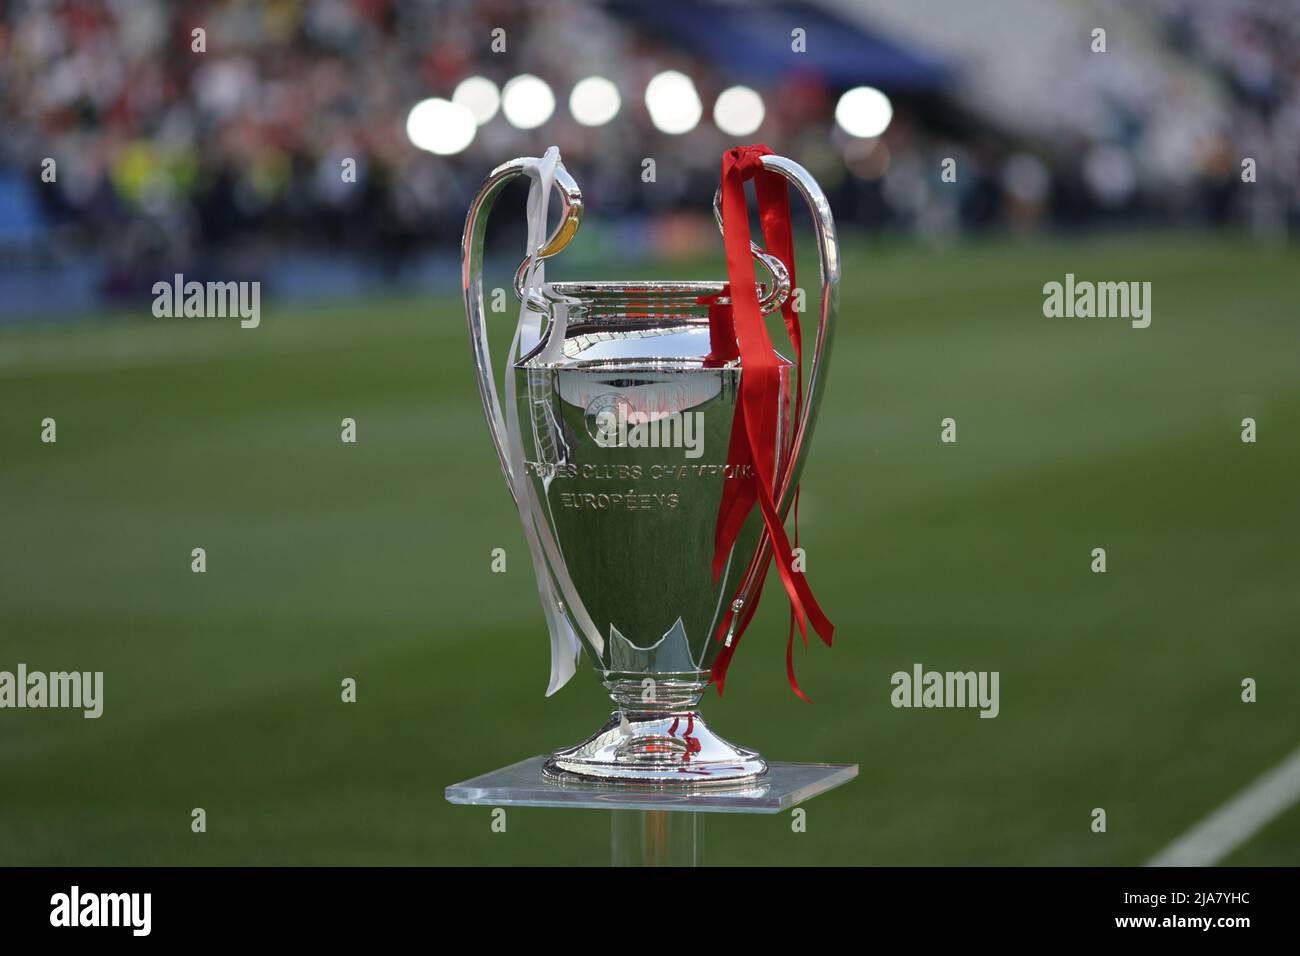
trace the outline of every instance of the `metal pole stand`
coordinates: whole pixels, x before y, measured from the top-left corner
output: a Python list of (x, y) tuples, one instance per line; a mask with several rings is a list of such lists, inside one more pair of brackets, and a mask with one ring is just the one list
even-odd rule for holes
[(611, 810), (611, 867), (657, 866), (694, 867), (704, 865), (704, 820), (702, 814), (694, 812), (670, 812), (662, 810)]

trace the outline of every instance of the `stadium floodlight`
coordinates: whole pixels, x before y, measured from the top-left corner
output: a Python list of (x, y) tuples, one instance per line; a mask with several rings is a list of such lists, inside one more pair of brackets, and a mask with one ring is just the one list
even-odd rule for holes
[(418, 102), (409, 112), (406, 123), (406, 132), (412, 144), (421, 149), (440, 155), (451, 155), (462, 152), (474, 139), (477, 128), (473, 114), (467, 107), (439, 98), (430, 98)]
[(621, 100), (618, 88), (609, 80), (600, 76), (592, 76), (579, 81), (573, 88), (569, 101), (570, 111), (577, 122), (587, 126), (601, 126), (611, 121), (620, 109)]
[(471, 112), (477, 124), (481, 126), (491, 120), (496, 114), (500, 106), (500, 93), (495, 83), (486, 77), (478, 76), (470, 76), (460, 82), (453, 93), (452, 102), (465, 107)]
[(699, 122), (703, 112), (703, 107), (693, 83), (689, 77), (678, 71), (670, 70), (659, 73), (650, 80), (645, 91), (645, 101), (652, 123), (662, 132), (672, 135), (680, 135), (694, 129)]
[(879, 137), (886, 129), (892, 119), (893, 111), (889, 98), (880, 90), (867, 86), (851, 88), (841, 96), (836, 106), (835, 117), (841, 128), (850, 135), (861, 138)]
[(527, 130), (539, 127), (551, 117), (555, 108), (555, 98), (550, 86), (539, 77), (529, 74), (522, 74), (507, 81), (502, 92), (502, 110), (507, 120), (517, 128)]
[(764, 103), (759, 93), (749, 87), (737, 85), (724, 90), (718, 97), (714, 106), (713, 116), (715, 123), (722, 132), (732, 136), (748, 136), (757, 130), (762, 124), (765, 114)]

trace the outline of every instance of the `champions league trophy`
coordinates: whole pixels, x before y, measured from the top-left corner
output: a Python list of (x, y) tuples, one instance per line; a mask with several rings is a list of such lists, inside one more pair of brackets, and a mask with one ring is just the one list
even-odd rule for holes
[[(773, 522), (783, 522), (795, 494), (823, 391), (836, 309), (840, 264), (834, 224), (826, 198), (809, 173), (794, 161), (751, 147), (747, 177), (777, 183), (788, 216), (787, 181), (811, 208), (820, 260), (820, 306), (806, 377), (798, 363), (776, 353), (764, 331), (765, 352), (754, 352), (754, 339), (719, 349), (716, 311), (733, 305), (732, 287), (717, 281), (544, 281), (543, 261), (562, 251), (580, 227), (583, 196), (552, 148), (542, 159), (515, 159), (492, 170), (469, 209), (462, 245), (465, 304), (479, 385), (492, 439), (521, 516), (551, 637), (551, 694), (569, 679), (584, 648), (617, 708), (602, 727), (582, 743), (553, 752), (541, 772), (552, 781), (648, 786), (652, 789), (758, 786), (769, 767), (758, 752), (731, 744), (711, 730), (698, 711), (701, 696), (748, 622), (770, 562), (790, 563), (773, 541)], [(489, 355), (482, 280), (485, 228), (491, 208), (505, 186), (520, 176), (530, 177), (528, 254), (514, 276), (521, 314), (499, 395)], [(730, 268), (738, 247), (757, 305), (754, 321), (779, 310), (798, 325), (790, 304), (792, 249), (783, 257), (748, 241), (747, 211), (741, 209), (748, 252), (726, 230)], [(737, 418), (745, 414), (742, 381), (755, 354), (771, 363), (769, 383), (755, 405), (770, 428), (740, 427), (741, 437), (763, 435), (752, 462), (735, 457)], [(776, 509), (733, 507), (740, 487), (760, 483), (764, 456), (774, 468), (767, 501)], [(561, 202), (560, 224), (546, 236), (547, 208), (553, 189)], [(719, 546), (720, 512), (732, 515), (732, 534)], [(713, 207), (721, 228), (726, 204), (721, 189)], [(762, 267), (768, 281), (755, 282), (750, 257)]]

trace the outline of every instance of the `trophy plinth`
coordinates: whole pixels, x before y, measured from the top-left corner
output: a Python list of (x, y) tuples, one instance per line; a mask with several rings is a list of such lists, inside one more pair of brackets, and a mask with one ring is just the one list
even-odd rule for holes
[(555, 752), (544, 762), (543, 773), (550, 780), (657, 786), (674, 789), (756, 784), (767, 772), (768, 764), (757, 752), (733, 745), (713, 732), (704, 721), (697, 706), (708, 681), (655, 680), (654, 689), (666, 702), (645, 701), (647, 689), (638, 682), (623, 680), (605, 682), (618, 708), (597, 732), (579, 744)]

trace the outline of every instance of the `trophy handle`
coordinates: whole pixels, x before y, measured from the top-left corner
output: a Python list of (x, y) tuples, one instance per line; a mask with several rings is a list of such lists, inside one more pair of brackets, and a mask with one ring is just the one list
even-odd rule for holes
[[(752, 239), (750, 245), (751, 256), (766, 269), (772, 280), (771, 287), (765, 287), (760, 284), (759, 306), (762, 314), (767, 315), (783, 307), (791, 293), (790, 277), (785, 264), (777, 257), (766, 252)], [(721, 211), (721, 188), (716, 193), (713, 207), (714, 217), (720, 232), (724, 229)], [(714, 301), (721, 305), (731, 304), (731, 299), (726, 296), (718, 296)]]
[[(777, 478), (777, 488), (773, 489), (783, 517), (791, 502), (788, 498), (793, 476), (800, 473), (807, 454), (807, 439), (814, 424), (825, 385), (825, 370), (829, 359), (837, 311), (841, 268), (837, 235), (829, 203), (817, 182), (803, 166), (788, 158), (772, 154), (761, 156), (762, 164), (794, 185), (810, 210), (816, 235), (820, 262), (821, 294), (816, 336), (808, 370), (808, 380), (802, 414), (795, 429), (785, 467)], [(723, 226), (721, 210), (721, 187), (714, 196), (714, 216), (720, 230)], [(766, 265), (768, 260), (775, 259), (751, 241), (751, 250), (754, 256)], [(767, 300), (760, 303), (765, 314), (784, 303), (785, 295), (769, 309)], [(776, 260), (781, 274), (785, 273), (784, 267)], [(784, 282), (788, 290), (789, 280), (787, 275)]]
[(793, 476), (800, 474), (808, 452), (808, 440), (816, 418), (824, 390), (838, 306), (841, 265), (836, 229), (828, 200), (817, 182), (804, 167), (790, 159), (774, 155), (760, 157), (764, 166), (778, 173), (792, 183), (809, 208), (817, 240), (819, 256), (821, 291), (815, 344), (808, 369), (808, 380), (802, 413), (792, 440), (788, 465), (778, 483), (776, 500), (780, 502), (783, 517), (790, 504), (789, 496)]
[[(493, 382), (493, 372), (487, 334), (483, 287), (484, 241), (487, 222), (492, 207), (503, 188), (537, 160), (518, 157), (500, 165), (487, 176), (469, 207), (462, 242), (462, 278), (464, 299), (478, 387), (494, 445), (510, 491), (517, 499), (519, 491), (513, 487), (506, 451), (504, 418)], [(578, 230), (583, 212), (583, 200), (577, 185), (562, 163), (556, 163), (555, 184), (563, 205), (561, 221), (538, 254), (539, 259), (549, 259), (567, 246)], [(530, 306), (546, 311), (537, 290), (524, 290), (522, 286), (532, 258), (527, 256), (515, 275), (515, 293), (522, 299), (527, 295)]]
[[(780, 515), (784, 519), (793, 501), (793, 479), (802, 473), (809, 449), (809, 437), (814, 426), (825, 387), (825, 377), (830, 354), (838, 305), (841, 264), (837, 235), (828, 200), (816, 181), (804, 167), (788, 158), (768, 153), (760, 158), (763, 166), (779, 174), (794, 186), (809, 208), (816, 236), (819, 255), (821, 290), (816, 336), (808, 370), (802, 413), (795, 427), (784, 467), (776, 477), (774, 496)], [(771, 546), (770, 536), (764, 531), (761, 537), (757, 554), (738, 591), (742, 603), (748, 603), (760, 576), (758, 571), (766, 565), (766, 555)], [(721, 230), (721, 187), (714, 197), (714, 216)], [(726, 641), (729, 645), (742, 618), (738, 613), (732, 619)]]

